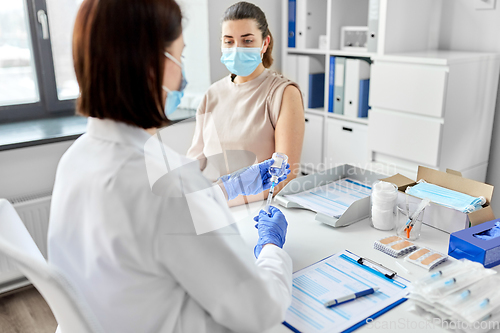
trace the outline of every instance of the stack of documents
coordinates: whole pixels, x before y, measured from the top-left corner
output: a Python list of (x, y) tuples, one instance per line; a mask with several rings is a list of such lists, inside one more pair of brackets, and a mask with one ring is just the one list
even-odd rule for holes
[(337, 181), (302, 192), (295, 194), (287, 195), (283, 196), (290, 201), (295, 202), (304, 207), (331, 217), (340, 218), (353, 202), (370, 196), (372, 190), (370, 185), (349, 178), (345, 178)]

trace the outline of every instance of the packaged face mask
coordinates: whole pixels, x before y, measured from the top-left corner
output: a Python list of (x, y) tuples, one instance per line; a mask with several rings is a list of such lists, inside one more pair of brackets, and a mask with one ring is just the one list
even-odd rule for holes
[(422, 199), (429, 198), (433, 202), (465, 213), (469, 213), (479, 209), (486, 203), (485, 197), (475, 197), (459, 192), (448, 189), (432, 184), (427, 183), (424, 181), (419, 181), (419, 183), (414, 186), (407, 188), (406, 193)]

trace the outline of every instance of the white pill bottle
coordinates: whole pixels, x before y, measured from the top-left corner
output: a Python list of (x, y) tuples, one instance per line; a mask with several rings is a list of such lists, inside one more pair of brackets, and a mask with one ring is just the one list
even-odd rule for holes
[(371, 207), (370, 211), (371, 215), (371, 225), (375, 228), (381, 230), (392, 230), (395, 226), (395, 217), (398, 194), (398, 188), (395, 184), (383, 181), (377, 181), (372, 184)]

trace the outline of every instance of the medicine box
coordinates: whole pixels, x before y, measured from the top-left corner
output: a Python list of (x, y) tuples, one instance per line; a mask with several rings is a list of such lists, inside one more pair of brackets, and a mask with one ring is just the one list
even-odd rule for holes
[[(452, 170), (445, 172), (440, 171), (421, 166), (419, 166), (417, 176), (417, 181), (422, 179), (429, 183), (467, 194), (476, 197), (483, 196), (486, 200), (486, 206), (469, 214), (434, 203), (431, 203), (425, 210), (423, 218), (423, 223), (431, 226), (451, 234), (452, 233), (461, 230), (495, 219), (492, 208), (489, 205), (492, 198), (494, 186), (462, 177), (460, 173)], [(399, 190), (398, 197), (398, 204), (403, 206), (406, 202), (406, 196), (405, 191), (408, 186), (414, 186), (416, 182), (400, 174), (397, 174), (383, 180), (396, 184)], [(408, 195), (409, 203), (418, 202), (422, 199)]]
[(500, 220), (500, 219), (496, 219), (451, 234), (449, 244), (448, 254), (457, 259), (461, 259), (463, 258), (483, 264), (485, 268), (490, 268), (500, 264), (500, 237), (493, 238), (488, 240), (481, 239), (474, 236), (495, 227), (496, 222)]
[[(359, 181), (363, 183), (372, 184), (376, 181), (387, 176), (347, 164), (346, 164), (305, 176), (296, 178), (289, 182), (275, 197), (275, 201), (286, 208), (299, 208), (308, 209), (295, 202), (289, 200), (284, 196), (296, 193), (313, 189), (313, 188), (331, 183), (340, 179), (348, 178)], [(329, 225), (335, 227), (345, 226), (356, 222), (368, 217), (370, 213), (370, 196), (354, 201), (339, 218), (332, 217), (318, 212), (316, 212), (315, 220)]]

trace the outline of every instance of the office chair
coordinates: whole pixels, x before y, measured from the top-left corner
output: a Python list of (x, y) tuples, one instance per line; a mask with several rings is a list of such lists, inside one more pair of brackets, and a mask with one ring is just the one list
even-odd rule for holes
[(0, 250), (17, 264), (20, 270), (40, 292), (50, 307), (59, 325), (55, 333), (105, 333), (90, 308), (78, 291), (56, 268), (47, 263), (13, 206), (6, 199), (0, 199)]

